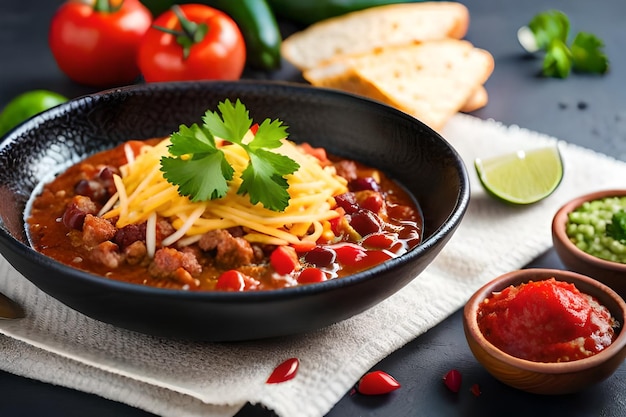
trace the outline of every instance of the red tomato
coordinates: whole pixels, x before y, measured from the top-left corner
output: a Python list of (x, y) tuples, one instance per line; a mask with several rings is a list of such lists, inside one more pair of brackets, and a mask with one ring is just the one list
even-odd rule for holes
[(106, 87), (132, 83), (139, 75), (139, 68), (136, 62), (137, 53), (141, 39), (150, 26), (153, 17), (148, 9), (137, 0), (115, 1), (113, 6), (111, 0), (91, 2), (69, 1), (63, 4), (53, 16), (49, 32), (49, 46), (59, 68), (71, 79), (82, 84), (100, 87)]
[[(185, 4), (177, 6), (159, 16), (144, 37), (139, 49), (138, 61), (142, 74), (147, 82), (182, 80), (200, 80), (205, 79), (236, 80), (240, 78), (244, 68), (246, 59), (246, 50), (243, 36), (234, 20), (219, 10), (200, 4)], [(184, 35), (183, 27), (188, 25), (187, 29), (196, 32), (196, 41), (187, 35), (188, 50), (179, 43), (179, 36), (170, 32), (178, 32)], [(206, 33), (202, 36), (202, 28), (206, 28)]]

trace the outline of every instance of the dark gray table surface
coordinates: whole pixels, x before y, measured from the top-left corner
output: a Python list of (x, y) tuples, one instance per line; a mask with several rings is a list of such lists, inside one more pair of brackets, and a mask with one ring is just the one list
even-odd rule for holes
[[(474, 113), (477, 117), (497, 120), (508, 125), (515, 125), (551, 135), (568, 142), (590, 148), (626, 161), (626, 56), (623, 49), (626, 45), (626, 2), (619, 0), (588, 1), (576, 0), (543, 1), (465, 0), (472, 18), (467, 40), (493, 53), (497, 67), (486, 85), (490, 98), (488, 106)], [(456, 312), (437, 326), (392, 354), (374, 367), (390, 373), (403, 383), (402, 389), (383, 397), (366, 397), (346, 394), (327, 416), (333, 417), (366, 416), (526, 416), (530, 415), (607, 416), (626, 416), (626, 366), (622, 366), (611, 378), (577, 395), (557, 396), (530, 395), (509, 388), (493, 379), (473, 358), (463, 336), (460, 312)], [(47, 34), (50, 18), (62, 0), (1, 0), (0, 5), (0, 108), (20, 92), (38, 88), (51, 89), (73, 98), (96, 90), (72, 83), (58, 70), (47, 45)], [(575, 74), (564, 80), (539, 77), (541, 59), (524, 54), (516, 40), (517, 28), (528, 22), (535, 13), (553, 8), (569, 14), (573, 31), (590, 31), (604, 39), (612, 70), (603, 77)], [(23, 416), (96, 416), (145, 417), (148, 413), (92, 395), (0, 372), (0, 415), (4, 417)], [(451, 368), (460, 369), (464, 379), (462, 390), (457, 394), (449, 393), (441, 382), (442, 375)], [(271, 74), (246, 72), (245, 77), (302, 81), (296, 71), (286, 63), (281, 70)], [(551, 249), (528, 267), (564, 267)], [(239, 417), (270, 416), (274, 414), (258, 407), (247, 406), (239, 413)], [(476, 398), (468, 389), (476, 382), (483, 393)], [(283, 21), (285, 32), (294, 31), (294, 25)]]

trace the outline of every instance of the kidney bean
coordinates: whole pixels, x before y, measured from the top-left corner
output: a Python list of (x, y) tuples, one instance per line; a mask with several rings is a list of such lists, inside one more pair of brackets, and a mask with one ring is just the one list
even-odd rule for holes
[(330, 248), (322, 247), (318, 246), (308, 252), (304, 256), (304, 260), (308, 263), (319, 267), (323, 267), (328, 266), (334, 262), (336, 258), (336, 252)]
[(78, 182), (75, 187), (74, 190), (76, 194), (88, 197), (94, 201), (100, 202), (104, 202), (108, 198), (107, 191), (103, 185), (99, 182), (94, 180), (85, 180), (83, 179)]
[(113, 241), (119, 245), (123, 249), (129, 246), (137, 241), (141, 241), (145, 242), (146, 236), (146, 223), (142, 223), (140, 224), (130, 224), (118, 229), (114, 237)]
[(95, 214), (97, 211), (96, 204), (88, 197), (79, 195), (74, 197), (67, 206), (65, 211), (62, 216), (62, 221), (65, 226), (72, 229), (82, 230), (84, 220), (87, 214)]
[(376, 233), (381, 231), (382, 225), (379, 217), (375, 214), (369, 210), (362, 209), (355, 213), (351, 214), (350, 224), (361, 236), (365, 236), (372, 233)]
[(355, 212), (359, 210), (359, 207), (356, 200), (354, 193), (346, 193), (335, 196), (335, 200), (338, 206), (344, 209), (346, 213), (350, 214)]
[(381, 190), (380, 184), (372, 177), (360, 177), (352, 180), (348, 183), (348, 188), (352, 191), (359, 191), (366, 190), (377, 191), (377, 192)]

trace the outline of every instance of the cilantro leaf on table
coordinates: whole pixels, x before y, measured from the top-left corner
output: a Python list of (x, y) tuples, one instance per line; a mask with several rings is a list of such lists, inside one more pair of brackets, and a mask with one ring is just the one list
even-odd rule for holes
[(570, 28), (569, 18), (563, 12), (556, 10), (549, 10), (535, 15), (527, 26), (521, 28), (518, 32), (518, 38), (523, 47), (529, 52), (535, 52), (542, 49), (545, 53), (542, 69), (543, 76), (562, 78), (568, 77), (572, 71), (602, 74), (609, 70), (609, 60), (602, 50), (604, 43), (595, 35), (585, 32), (579, 32), (575, 37), (572, 43), (568, 45), (568, 39)]
[(215, 138), (218, 137), (244, 149), (249, 157), (249, 162), (241, 175), (242, 182), (236, 193), (243, 195), (248, 194), (252, 204), (260, 203), (266, 208), (276, 211), (283, 211), (289, 204), (288, 184), (285, 176), (298, 170), (300, 165), (287, 156), (269, 151), (281, 146), (281, 140), (287, 137), (286, 127), (278, 120), (271, 121), (267, 119), (262, 122), (253, 138), (247, 144), (243, 141), (253, 123), (245, 106), (238, 99), (234, 104), (228, 99), (218, 104), (218, 112), (207, 111), (204, 116), (202, 127), (195, 124), (189, 127), (181, 125), (178, 132), (172, 134), (169, 150), (173, 157), (162, 157), (161, 162), (161, 169), (169, 182), (178, 186), (179, 192), (194, 201), (205, 201), (224, 197), (229, 189), (228, 181), (233, 180), (234, 170), (227, 160), (222, 150), (216, 146)]
[(594, 35), (586, 32), (579, 32), (575, 38), (571, 46), (571, 50), (574, 69), (581, 72), (598, 73), (605, 73), (608, 69), (608, 58), (601, 50), (604, 46), (604, 42)]
[(569, 33), (570, 25), (568, 17), (563, 12), (556, 10), (550, 10), (538, 14), (529, 22), (528, 26), (531, 30), (533, 32), (538, 49), (547, 49), (554, 39), (558, 39), (565, 43), (567, 40)]
[(621, 210), (613, 214), (611, 222), (606, 224), (606, 235), (626, 245), (626, 211)]
[(548, 48), (543, 63), (543, 74), (547, 76), (561, 78), (565, 78), (570, 74), (572, 66), (571, 57), (571, 52), (561, 40), (555, 38)]

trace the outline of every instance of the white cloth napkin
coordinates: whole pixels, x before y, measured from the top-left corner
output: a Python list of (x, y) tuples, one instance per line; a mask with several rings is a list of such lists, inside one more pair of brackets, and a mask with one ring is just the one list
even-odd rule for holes
[[(117, 328), (88, 318), (66, 307), (37, 289), (0, 258), (0, 289), (25, 307), (28, 317), (15, 321), (0, 321), (0, 348), (3, 357), (0, 368), (13, 373), (93, 393), (164, 416), (233, 416), (246, 402), (263, 404), (281, 416), (323, 416), (345, 394), (366, 371), (389, 354), (434, 326), (461, 307), (471, 294), (483, 284), (501, 274), (521, 267), (551, 247), (550, 223), (555, 211), (570, 198), (591, 191), (625, 185), (626, 164), (583, 148), (561, 143), (566, 175), (558, 190), (547, 199), (528, 207), (513, 207), (494, 200), (484, 193), (473, 170), (473, 158), (541, 146), (557, 140), (514, 126), (510, 127), (464, 115), (456, 115), (442, 132), (465, 160), (471, 180), (472, 192), (469, 209), (458, 231), (430, 267), (404, 289), (375, 307), (353, 318), (316, 332), (264, 341), (219, 344), (186, 342), (152, 337)], [(278, 363), (290, 357), (300, 358), (300, 368), (296, 378), (285, 383), (269, 385), (264, 382)]]

